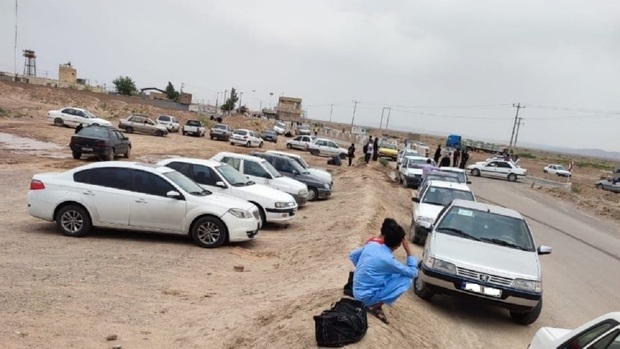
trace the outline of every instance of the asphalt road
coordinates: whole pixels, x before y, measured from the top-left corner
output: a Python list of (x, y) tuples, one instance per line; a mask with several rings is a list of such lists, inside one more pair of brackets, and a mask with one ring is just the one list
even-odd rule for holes
[[(532, 330), (524, 332), (518, 331), (518, 336), (531, 336), (531, 332), (542, 326), (563, 327), (572, 328), (603, 314), (608, 312), (620, 310), (620, 241), (620, 225), (584, 213), (569, 205), (531, 189), (529, 185), (485, 178), (472, 178), (472, 188), (480, 201), (485, 201), (515, 209), (525, 216), (532, 229), (537, 245), (547, 245), (553, 247), (553, 254), (540, 256), (543, 270), (544, 305), (542, 315), (537, 322), (531, 326)], [(529, 343), (529, 338), (523, 338), (522, 343)], [(517, 343), (519, 338), (513, 338)]]

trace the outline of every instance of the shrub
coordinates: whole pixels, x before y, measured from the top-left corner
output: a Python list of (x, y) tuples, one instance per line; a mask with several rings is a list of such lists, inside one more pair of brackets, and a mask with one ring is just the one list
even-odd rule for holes
[(528, 153), (518, 153), (519, 158), (530, 159), (535, 159), (537, 158), (534, 154)]
[(389, 161), (385, 158), (379, 158), (379, 163), (385, 167), (388, 167), (389, 165)]
[(614, 169), (614, 165), (604, 162), (597, 162), (583, 161), (579, 161), (574, 163), (577, 168), (581, 167), (584, 168), (591, 168), (601, 170), (609, 171), (613, 171)]

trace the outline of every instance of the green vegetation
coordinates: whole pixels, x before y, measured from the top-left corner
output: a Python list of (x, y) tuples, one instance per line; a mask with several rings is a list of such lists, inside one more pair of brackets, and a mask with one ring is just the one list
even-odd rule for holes
[(236, 104), (239, 98), (237, 94), (236, 89), (233, 87), (231, 90), (230, 96), (226, 102), (221, 106), (221, 110), (224, 111), (231, 111), (235, 108), (235, 104)]
[(126, 95), (130, 96), (133, 95), (137, 95), (138, 90), (133, 79), (128, 76), (120, 76), (112, 81), (118, 93), (122, 95)]
[(385, 158), (379, 158), (378, 160), (380, 164), (384, 166), (384, 167), (388, 167), (389, 165), (389, 161)]
[(601, 170), (609, 171), (613, 171), (615, 166), (612, 164), (606, 161), (596, 162), (587, 161), (583, 160), (585, 161), (579, 161), (575, 162), (575, 166), (578, 168), (591, 168)]
[(8, 110), (6, 110), (0, 107), (0, 117), (8, 117), (9, 115), (9, 114)]
[(533, 154), (525, 152), (523, 153), (518, 153), (519, 158), (530, 159), (537, 159), (537, 157)]
[(571, 185), (571, 192), (575, 194), (580, 194), (581, 190), (581, 186), (577, 184), (573, 183)]
[(168, 84), (165, 90), (165, 95), (166, 93), (167, 98), (178, 102), (180, 94), (181, 93), (177, 92), (171, 82), (168, 82)]

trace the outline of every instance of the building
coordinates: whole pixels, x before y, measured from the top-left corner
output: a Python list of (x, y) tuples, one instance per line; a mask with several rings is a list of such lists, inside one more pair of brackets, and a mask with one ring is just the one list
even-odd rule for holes
[(178, 103), (185, 105), (191, 105), (192, 103), (192, 94), (183, 92), (182, 91), (179, 95), (179, 98)]
[(351, 134), (358, 135), (366, 135), (369, 133), (369, 129), (365, 127), (357, 126), (353, 126), (351, 130)]
[(70, 62), (66, 63), (68, 64), (60, 64), (59, 67), (59, 80), (60, 82), (64, 82), (70, 84), (76, 84), (77, 82), (77, 71), (76, 69), (72, 67)]
[(298, 121), (302, 119), (302, 108), (301, 110), (302, 99), (293, 97), (283, 97), (279, 97), (279, 101), (276, 112), (279, 120), (287, 120)]

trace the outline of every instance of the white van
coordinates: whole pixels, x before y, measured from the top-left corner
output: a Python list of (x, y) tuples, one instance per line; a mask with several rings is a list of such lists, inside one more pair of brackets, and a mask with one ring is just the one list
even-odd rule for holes
[(256, 183), (261, 184), (268, 185), (276, 189), (280, 190), (293, 196), (299, 207), (306, 204), (308, 200), (308, 188), (305, 184), (291, 178), (286, 177), (282, 175), (267, 161), (261, 158), (248, 155), (226, 152), (221, 152), (210, 158), (212, 160), (228, 164)]
[(277, 122), (273, 128), (276, 133), (280, 135), (284, 134), (286, 131), (286, 124), (282, 122)]
[(263, 225), (265, 222), (282, 223), (294, 219), (298, 206), (294, 198), (289, 194), (265, 185), (257, 184), (229, 165), (211, 160), (178, 157), (161, 161), (156, 165), (165, 166), (174, 169), (191, 179), (202, 187), (210, 191), (231, 196), (248, 201), (258, 207)]
[(269, 150), (265, 152), (277, 155), (285, 156), (293, 159), (302, 167), (313, 175), (325, 180), (328, 183), (333, 186), (332, 175), (328, 172), (324, 170), (316, 168), (311, 168), (307, 162), (300, 155), (281, 151)]

